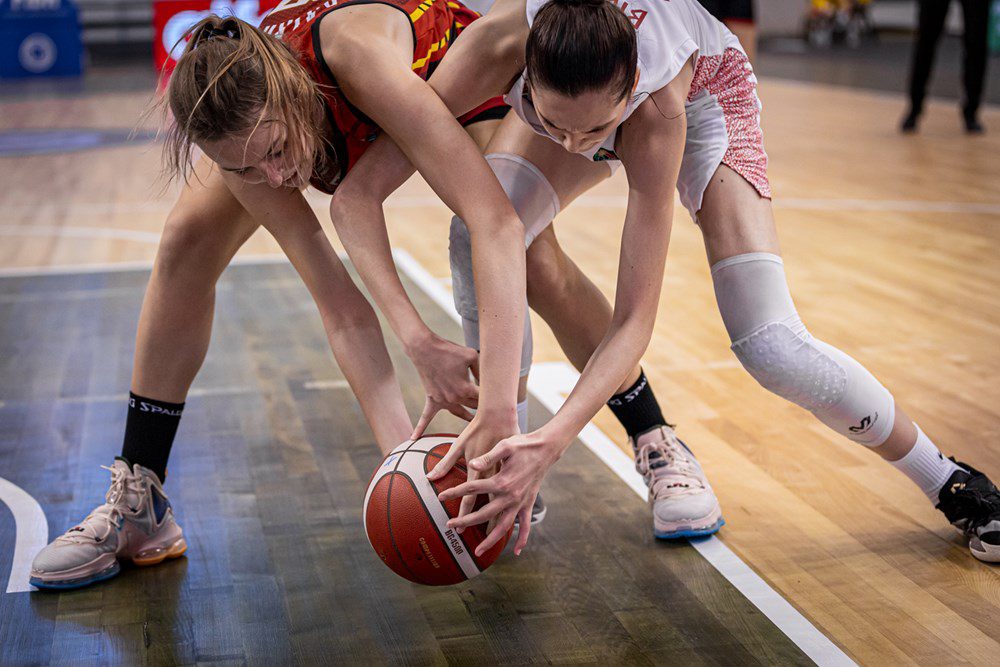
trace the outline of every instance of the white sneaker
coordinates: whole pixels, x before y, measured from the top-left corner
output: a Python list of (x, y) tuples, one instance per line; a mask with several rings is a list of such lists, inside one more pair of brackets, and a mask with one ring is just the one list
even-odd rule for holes
[(113, 577), (120, 571), (119, 559), (128, 559), (137, 565), (155, 565), (166, 559), (180, 557), (187, 547), (180, 527), (176, 524), (170, 503), (156, 474), (138, 464), (132, 469), (121, 459), (117, 459), (112, 467), (102, 466), (111, 472), (112, 481), (104, 504), (96, 508), (81, 522), (56, 539), (37, 554), (32, 565), (30, 583), (38, 588), (59, 590), (77, 588)]
[(640, 435), (635, 443), (630, 441), (636, 454), (635, 462), (637, 471), (643, 476), (649, 489), (649, 500), (653, 511), (654, 535), (659, 538), (669, 539), (711, 535), (715, 533), (725, 524), (718, 501), (699, 464), (690, 451), (669, 426), (661, 426)]

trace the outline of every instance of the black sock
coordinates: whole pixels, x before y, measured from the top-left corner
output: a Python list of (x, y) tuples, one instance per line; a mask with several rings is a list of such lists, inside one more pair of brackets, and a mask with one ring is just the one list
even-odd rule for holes
[(125, 433), (121, 456), (131, 465), (137, 464), (155, 472), (162, 482), (165, 478), (166, 467), (172, 445), (181, 417), (184, 404), (170, 403), (142, 397), (130, 392), (129, 403)]
[(644, 373), (642, 371), (637, 381), (627, 390), (613, 396), (607, 404), (625, 429), (629, 437), (634, 440), (641, 434), (654, 428), (667, 424), (657, 401)]

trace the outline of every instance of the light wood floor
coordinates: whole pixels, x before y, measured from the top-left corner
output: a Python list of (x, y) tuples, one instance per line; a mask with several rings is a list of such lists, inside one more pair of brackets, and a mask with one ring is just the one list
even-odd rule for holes
[[(953, 104), (931, 104), (921, 135), (905, 138), (894, 132), (903, 100), (865, 92), (767, 80), (762, 83), (766, 145), (785, 260), (798, 309), (814, 334), (852, 354), (874, 372), (944, 450), (1000, 478), (1000, 295), (1000, 160), (1000, 109), (988, 109), (982, 117), (993, 133), (972, 139), (959, 132), (958, 113)], [(721, 539), (821, 629), (859, 661), (869, 664), (990, 663), (1000, 652), (1000, 570), (974, 561), (956, 534), (914, 486), (860, 446), (834, 436), (807, 413), (761, 390), (735, 361), (717, 311), (699, 233), (681, 209), (676, 222), (657, 327), (644, 364), (662, 403), (709, 473), (729, 520)], [(60, 155), (0, 159), (0, 268), (148, 261), (176, 189), (153, 183), (159, 163), (156, 147), (147, 144)], [(600, 186), (560, 216), (555, 227), (565, 248), (609, 296), (613, 293), (625, 184), (618, 177)], [(142, 96), (108, 94), (90, 97), (0, 102), (0, 130), (34, 127), (132, 127), (145, 100)], [(422, 182), (413, 180), (393, 199), (389, 214), (393, 241), (438, 276), (447, 276), (447, 213)], [(536, 361), (561, 360), (563, 356), (544, 326), (536, 322)], [(244, 247), (243, 254), (277, 253), (274, 241), (259, 233)], [(623, 443), (624, 435), (609, 414), (601, 414), (597, 424)], [(322, 217), (324, 199), (315, 197)]]

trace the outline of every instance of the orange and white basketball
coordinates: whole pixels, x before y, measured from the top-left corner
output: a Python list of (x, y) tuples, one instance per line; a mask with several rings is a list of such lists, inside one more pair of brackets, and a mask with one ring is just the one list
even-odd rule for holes
[[(403, 443), (389, 454), (375, 471), (368, 486), (364, 504), (365, 527), (369, 541), (383, 562), (399, 575), (414, 582), (430, 585), (448, 585), (458, 583), (478, 575), (496, 560), (506, 544), (509, 534), (480, 557), (474, 556), (474, 550), (487, 535), (485, 524), (468, 528), (460, 534), (446, 525), (448, 520), (458, 514), (460, 498), (441, 503), (437, 494), (467, 481), (465, 459), (460, 459), (446, 476), (432, 483), (425, 476), (446, 453), (457, 435), (432, 435)], [(480, 497), (477, 508), (486, 502)]]

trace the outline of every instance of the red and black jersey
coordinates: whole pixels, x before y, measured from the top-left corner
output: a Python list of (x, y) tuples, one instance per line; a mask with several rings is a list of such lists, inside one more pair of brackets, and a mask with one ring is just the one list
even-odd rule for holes
[(383, 4), (397, 9), (407, 16), (413, 29), (414, 46), (412, 70), (423, 79), (427, 79), (462, 29), (478, 17), (477, 13), (452, 0), (284, 0), (267, 15), (260, 26), (263, 31), (284, 41), (297, 54), (299, 61), (319, 84), (336, 137), (328, 163), (333, 166), (330, 174), (312, 174), (311, 185), (330, 194), (381, 131), (376, 124), (348, 101), (341, 91), (332, 72), (323, 58), (319, 30), (320, 19), (330, 12), (346, 6), (370, 4)]

